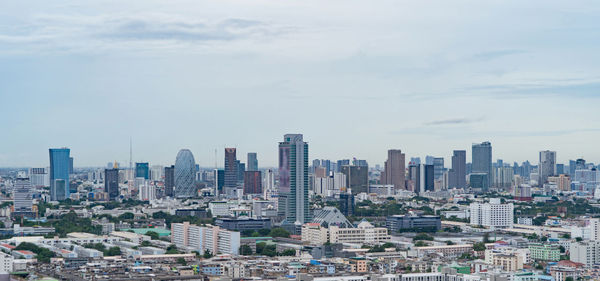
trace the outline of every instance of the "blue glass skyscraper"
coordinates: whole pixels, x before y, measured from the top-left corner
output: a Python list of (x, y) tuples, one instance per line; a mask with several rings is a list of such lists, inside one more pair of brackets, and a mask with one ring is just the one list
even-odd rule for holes
[(67, 199), (69, 196), (69, 183), (70, 155), (70, 148), (57, 148), (55, 149), (49, 149), (50, 165), (50, 193), (52, 201), (58, 201)]
[(143, 163), (135, 163), (135, 176), (136, 178), (140, 178), (149, 179), (149, 163), (145, 162)]

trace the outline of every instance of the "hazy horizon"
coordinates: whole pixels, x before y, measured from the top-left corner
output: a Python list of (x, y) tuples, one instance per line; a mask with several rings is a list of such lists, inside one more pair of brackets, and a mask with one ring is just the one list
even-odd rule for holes
[(133, 161), (164, 165), (173, 164), (179, 148), (191, 149), (198, 164), (205, 167), (214, 166), (216, 148), (218, 165), (223, 166), (223, 147), (238, 147), (238, 159), (246, 163), (246, 152), (258, 152), (259, 167), (277, 166), (277, 144), (286, 133), (302, 133), (310, 148), (310, 159), (366, 159), (371, 166), (382, 165), (390, 148), (402, 149), (407, 158), (430, 155), (446, 158), (446, 168), (453, 150), (466, 150), (470, 162), (471, 143), (491, 141), (494, 161), (499, 158), (508, 163), (528, 161), (537, 165), (539, 150), (557, 150), (557, 162), (567, 164), (569, 159), (583, 158), (596, 164), (600, 162), (599, 138), (600, 66), (599, 2), (527, 1), (476, 2), (468, 1), (239, 1), (85, 1), (56, 1), (8, 2), (0, 4), (0, 108), (3, 123), (0, 167), (47, 167), (49, 147), (70, 147), (76, 167), (101, 166), (116, 160), (127, 167), (129, 162), (129, 139), (133, 138)]

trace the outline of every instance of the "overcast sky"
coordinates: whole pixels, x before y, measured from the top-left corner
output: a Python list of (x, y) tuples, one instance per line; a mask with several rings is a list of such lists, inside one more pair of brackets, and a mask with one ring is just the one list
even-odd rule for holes
[(469, 161), (471, 143), (491, 140), (495, 159), (537, 162), (539, 150), (556, 150), (559, 163), (580, 157), (597, 163), (600, 159), (600, 1), (547, 1), (327, 1), (319, 0), (225, 1), (3, 1), (0, 5), (0, 166), (48, 166), (48, 147), (70, 147), (76, 166), (101, 166), (110, 161), (129, 162), (129, 138), (133, 139), (134, 160), (166, 165), (174, 163), (178, 149), (190, 148), (200, 166), (214, 166), (214, 151), (218, 148), (218, 164), (223, 165), (223, 147), (238, 146), (238, 158), (245, 162), (247, 151), (258, 151), (259, 166), (276, 165), (278, 143), (285, 133), (303, 133), (310, 146), (310, 158), (337, 159), (355, 157), (368, 160), (371, 165), (383, 163), (388, 148), (400, 148), (410, 157), (430, 155), (449, 157), (454, 149), (466, 149)]

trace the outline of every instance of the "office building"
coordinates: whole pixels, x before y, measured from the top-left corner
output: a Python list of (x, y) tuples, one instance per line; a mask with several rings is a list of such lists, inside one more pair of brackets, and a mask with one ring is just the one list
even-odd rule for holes
[(141, 185), (139, 189), (138, 198), (141, 201), (151, 201), (156, 199), (156, 187), (153, 185), (147, 183), (142, 185)]
[(50, 193), (52, 201), (57, 201), (64, 200), (68, 198), (70, 193), (69, 176), (70, 158), (70, 148), (58, 148), (56, 149), (49, 149), (50, 163)]
[(488, 203), (470, 203), (470, 224), (475, 225), (480, 225), (489, 227), (493, 229), (498, 228), (509, 228), (513, 226), (514, 216), (514, 206), (512, 203), (506, 204), (502, 204), (500, 198), (491, 198)]
[(449, 188), (466, 188), (466, 150), (454, 150), (452, 158), (452, 166), (448, 174)]
[(435, 172), (435, 168), (434, 165), (432, 165), (426, 164), (421, 166), (422, 170), (421, 175), (420, 173), (421, 177), (422, 175), (420, 192), (434, 191), (435, 189), (435, 180), (434, 176)]
[(104, 190), (108, 195), (108, 199), (112, 201), (116, 199), (120, 194), (119, 189), (119, 170), (116, 165), (116, 161), (115, 164), (112, 169), (105, 169), (104, 186), (105, 184)]
[(267, 218), (218, 218), (215, 222), (216, 225), (224, 229), (229, 230), (235, 231), (254, 230), (267, 229), (271, 229), (272, 225), (271, 223), (271, 219)]
[(214, 176), (213, 174), (214, 180), (214, 186), (215, 190), (214, 191), (214, 195), (217, 196), (223, 194), (224, 190), (223, 191), (224, 185), (225, 174), (224, 170), (220, 169), (215, 169), (213, 170)]
[(345, 216), (353, 216), (354, 214), (354, 204), (355, 202), (354, 195), (350, 193), (340, 193), (339, 195), (340, 209), (339, 209), (341, 213)]
[(181, 149), (178, 153), (176, 159), (174, 167), (174, 184), (175, 182), (174, 196), (178, 198), (184, 198), (193, 197), (197, 196), (197, 190), (195, 186), (195, 161), (192, 152), (188, 149)]
[(441, 229), (441, 220), (440, 216), (422, 215), (417, 215), (408, 214), (404, 215), (394, 215), (386, 218), (386, 226), (390, 233), (409, 232), (436, 232)]
[(492, 147), (490, 142), (483, 142), (481, 143), (472, 145), (472, 173), (481, 173), (486, 174), (485, 181), (487, 181), (481, 185), (488, 187), (491, 185), (492, 171)]
[(346, 177), (346, 188), (350, 190), (355, 195), (359, 193), (368, 193), (368, 188), (369, 184), (368, 179), (368, 166), (343, 165), (341, 171)]
[(234, 193), (237, 187), (239, 162), (237, 161), (236, 154), (236, 148), (225, 148), (225, 153), (224, 182), (223, 193), (230, 196)]
[(48, 169), (44, 168), (30, 168), (29, 172), (29, 176), (31, 184), (34, 187), (45, 187), (50, 186), (50, 181), (48, 171)]
[(23, 177), (17, 177), (14, 186), (13, 193), (13, 197), (14, 215), (20, 215), (31, 216), (33, 211), (32, 186), (29, 178)]
[(169, 167), (165, 167), (164, 170), (164, 180), (165, 196), (173, 197), (174, 196), (175, 178), (175, 167), (176, 166), (172, 165)]
[(290, 224), (310, 222), (311, 218), (309, 207), (309, 203), (308, 192), (309, 188), (308, 165), (308, 152), (309, 150), (308, 143), (303, 141), (303, 134), (285, 134), (284, 141), (279, 143), (279, 206), (280, 213), (285, 213), (286, 222)]
[(382, 171), (380, 180), (382, 185), (393, 185), (395, 189), (406, 189), (405, 182), (405, 154), (399, 149), (389, 149), (388, 152), (388, 157), (384, 165), (384, 171)]
[(469, 176), (469, 186), (474, 189), (480, 189), (485, 192), (489, 189), (488, 182), (489, 184), (488, 178), (488, 174), (484, 173), (471, 173)]
[(150, 179), (149, 164), (150, 163), (145, 162), (143, 163), (135, 163), (135, 177), (138, 178), (142, 178), (147, 180)]
[(262, 194), (263, 190), (262, 189), (262, 176), (260, 171), (248, 171), (244, 172), (244, 194)]
[(547, 182), (549, 176), (556, 176), (555, 170), (556, 162), (556, 151), (551, 151), (545, 150), (547, 151), (539, 151), (539, 157), (538, 174), (539, 176), (538, 185), (541, 186)]
[(258, 166), (257, 153), (255, 152), (251, 152), (247, 154), (247, 171), (258, 171)]
[(433, 159), (434, 173), (434, 180), (441, 180), (445, 171), (444, 162), (444, 158), (440, 157), (434, 157)]
[(570, 257), (570, 261), (584, 264), (585, 266), (589, 268), (595, 265), (600, 264), (600, 241), (584, 241), (582, 242), (572, 242), (569, 247)]
[(364, 219), (356, 228), (344, 228), (337, 226), (331, 225), (327, 227), (317, 223), (309, 223), (302, 225), (302, 241), (308, 243), (315, 245), (321, 245), (327, 243), (344, 243), (367, 244), (376, 244), (389, 242), (391, 238), (386, 228), (380, 227), (375, 227)]
[(227, 254), (236, 255), (239, 253), (240, 243), (240, 232), (229, 231), (216, 226), (209, 225), (205, 226), (191, 225), (187, 222), (181, 223), (171, 223), (171, 242), (178, 247), (186, 248), (201, 253), (208, 251), (213, 254)]

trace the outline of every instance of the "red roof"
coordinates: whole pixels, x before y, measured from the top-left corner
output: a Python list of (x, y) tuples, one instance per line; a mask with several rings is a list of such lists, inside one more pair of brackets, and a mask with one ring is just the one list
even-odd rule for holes
[(17, 247), (9, 244), (3, 243), (1, 243), (0, 246), (11, 249), (13, 249)]
[(562, 260), (558, 262), (557, 265), (567, 267), (575, 267), (577, 268), (584, 267), (584, 264), (575, 262), (568, 260)]

